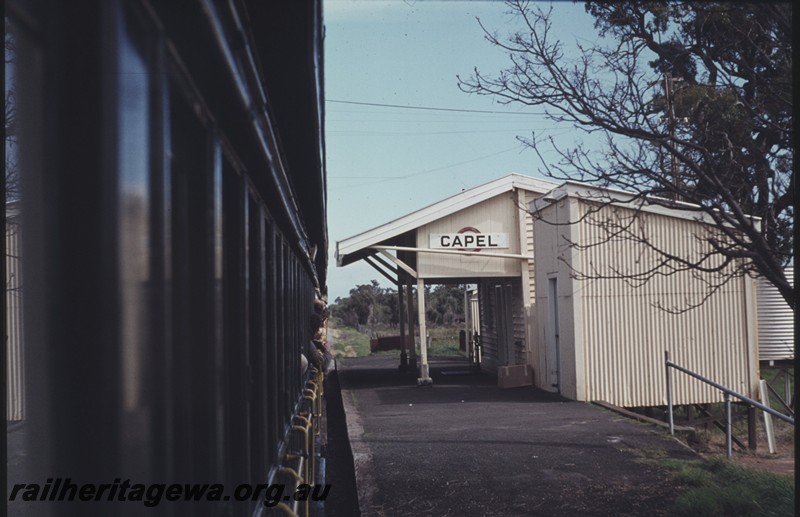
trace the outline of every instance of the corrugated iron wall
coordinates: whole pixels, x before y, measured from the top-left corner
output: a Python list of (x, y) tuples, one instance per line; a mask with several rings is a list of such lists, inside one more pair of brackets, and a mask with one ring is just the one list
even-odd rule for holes
[[(667, 308), (682, 309), (702, 301), (707, 289), (706, 284), (691, 272), (679, 272), (671, 275), (656, 275), (644, 284), (635, 286), (619, 278), (582, 280), (576, 284), (582, 299), (582, 310), (587, 400), (603, 400), (625, 407), (661, 405), (665, 403), (664, 351), (668, 349), (674, 362), (746, 395), (753, 395), (758, 376), (753, 339), (753, 318), (748, 318), (748, 310), (752, 311), (752, 279), (739, 277), (728, 282), (698, 307), (678, 314), (672, 314), (658, 307), (658, 303)], [(580, 270), (591, 276), (639, 273), (652, 268), (662, 258), (645, 246), (624, 238), (609, 239), (607, 231), (597, 222), (611, 220), (619, 222), (632, 215), (630, 210), (605, 207), (580, 224), (581, 244), (604, 243), (584, 250), (580, 253)], [(633, 231), (646, 237), (655, 246), (682, 257), (696, 257), (703, 249), (696, 236), (706, 230), (697, 222), (646, 213), (634, 224)], [(683, 374), (675, 373), (675, 403), (682, 404), (721, 401), (722, 397), (718, 391)], [(588, 214), (591, 205), (581, 202), (581, 214)]]
[(7, 397), (7, 421), (22, 421), (25, 417), (24, 398), (22, 310), (22, 276), (20, 255), (21, 251), (19, 225), (10, 218), (6, 220), (6, 256), (5, 260), (6, 272), (6, 325)]
[[(758, 323), (759, 361), (769, 361), (792, 360), (795, 356), (794, 331), (794, 313), (775, 287), (764, 278), (757, 278)], [(787, 279), (794, 285), (793, 267), (788, 267), (786, 271)]]

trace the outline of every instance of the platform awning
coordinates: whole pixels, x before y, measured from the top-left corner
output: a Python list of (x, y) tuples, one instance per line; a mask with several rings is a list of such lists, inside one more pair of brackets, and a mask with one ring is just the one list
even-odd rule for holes
[[(416, 231), (421, 227), (499, 195), (517, 189), (527, 190), (542, 193), (552, 190), (558, 185), (553, 182), (513, 173), (503, 177), (462, 192), (384, 224), (337, 242), (335, 254), (337, 266), (341, 267), (366, 258), (385, 255), (388, 250), (394, 251), (396, 258), (412, 269), (416, 269), (416, 257), (418, 252), (446, 253), (446, 251), (423, 249), (417, 247)], [(524, 258), (520, 254), (496, 254), (509, 258)], [(471, 252), (460, 252), (450, 251), (454, 254), (468, 254)], [(483, 252), (483, 256), (489, 256), (490, 252)]]

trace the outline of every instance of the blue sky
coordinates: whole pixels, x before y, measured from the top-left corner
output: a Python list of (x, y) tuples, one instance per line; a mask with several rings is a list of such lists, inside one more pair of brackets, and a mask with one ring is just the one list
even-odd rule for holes
[[(486, 41), (476, 17), (488, 28), (505, 34), (521, 27), (503, 2), (407, 0), (325, 0), (324, 9), (325, 27), (325, 76), (329, 238), (330, 242), (329, 299), (346, 296), (351, 288), (374, 279), (387, 286), (387, 281), (370, 266), (362, 262), (338, 268), (333, 257), (336, 242), (414, 211), (464, 190), (513, 172), (540, 177), (541, 164), (535, 154), (517, 141), (516, 137), (552, 135), (561, 145), (568, 146), (583, 135), (568, 126), (556, 126), (545, 118), (540, 109), (500, 104), (491, 98), (463, 93), (458, 88), (457, 75), (468, 77), (476, 66), (482, 73), (497, 73), (509, 65), (507, 55)], [(553, 36), (571, 47), (577, 39), (588, 45), (596, 36), (592, 18), (585, 13), (582, 2), (540, 2), (542, 9), (553, 8)], [(355, 104), (364, 103), (440, 109), (415, 109)], [(447, 112), (442, 109), (491, 111), (500, 113)], [(555, 159), (555, 153), (544, 153), (545, 159)]]

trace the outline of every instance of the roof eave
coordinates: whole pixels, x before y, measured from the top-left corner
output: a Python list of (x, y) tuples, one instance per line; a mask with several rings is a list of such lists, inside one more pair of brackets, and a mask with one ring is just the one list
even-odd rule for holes
[(546, 192), (558, 185), (553, 182), (513, 173), (503, 177), (458, 193), (454, 195), (384, 224), (342, 240), (336, 242), (336, 256), (337, 266), (341, 267), (352, 261), (345, 260), (347, 256), (374, 245), (416, 229), (437, 219), (441, 218), (495, 196), (516, 189), (522, 189), (538, 192)]

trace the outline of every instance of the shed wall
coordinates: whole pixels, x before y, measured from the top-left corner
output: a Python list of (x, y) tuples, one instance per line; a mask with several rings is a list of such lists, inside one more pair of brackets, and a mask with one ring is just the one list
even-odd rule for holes
[[(674, 362), (739, 392), (753, 396), (758, 377), (754, 331), (752, 279), (746, 277), (736, 278), (726, 283), (703, 302), (709, 286), (690, 272), (677, 272), (668, 276), (656, 275), (643, 284), (635, 286), (619, 277), (612, 269), (624, 274), (638, 274), (650, 269), (662, 258), (644, 246), (623, 238), (609, 239), (607, 230), (597, 223), (603, 221), (626, 222), (633, 212), (626, 209), (607, 207), (599, 209), (581, 200), (579, 214), (585, 217), (578, 227), (580, 244), (592, 246), (582, 250), (572, 264), (579, 272), (596, 278), (579, 281), (575, 293), (583, 300), (578, 324), (583, 326), (585, 357), (585, 392), (579, 394), (579, 400), (604, 400), (624, 407), (661, 405), (666, 403), (664, 351), (668, 349)], [(632, 230), (646, 236), (653, 246), (681, 257), (695, 257), (706, 249), (696, 237), (708, 229), (696, 222), (647, 213), (640, 215)], [(681, 373), (675, 373), (675, 404), (701, 403), (723, 401), (718, 391)], [(673, 315), (658, 307), (681, 309), (700, 302), (701, 306)], [(596, 279), (604, 275), (618, 278)]]
[[(764, 278), (757, 278), (759, 360), (766, 361), (794, 360), (795, 355), (794, 332), (794, 313), (775, 287)], [(789, 267), (785, 272), (790, 283), (794, 284), (793, 268)]]
[[(577, 390), (579, 382), (576, 373), (576, 337), (575, 314), (576, 287), (569, 268), (574, 251), (568, 244), (575, 230), (574, 225), (550, 224), (570, 221), (570, 212), (575, 210), (576, 200), (563, 199), (547, 206), (533, 222), (536, 289), (534, 299), (536, 321), (532, 354), (534, 375), (534, 382), (538, 387), (551, 391), (557, 390), (565, 396), (577, 400), (585, 400), (585, 396)], [(553, 279), (557, 285), (558, 326), (551, 313), (555, 306), (550, 298), (548, 286)], [(552, 340), (558, 334), (558, 346), (553, 345)]]

